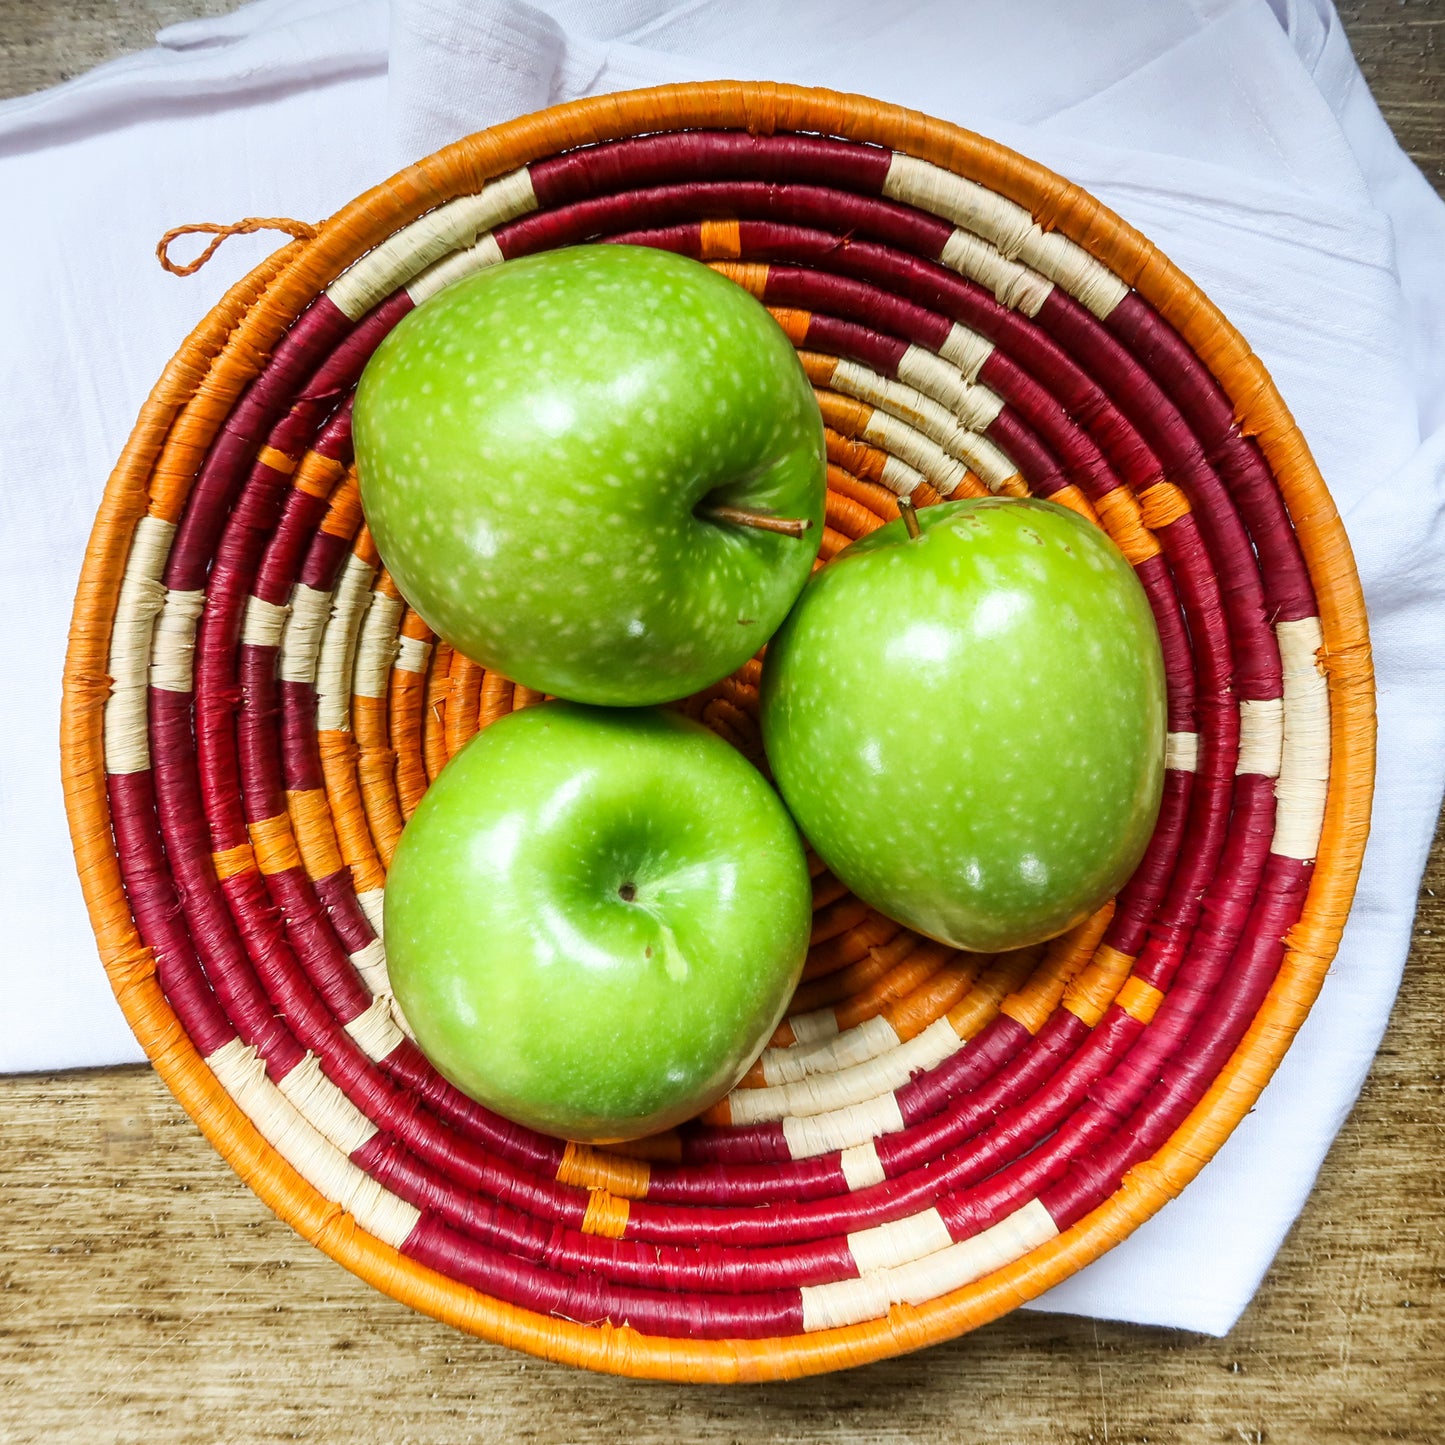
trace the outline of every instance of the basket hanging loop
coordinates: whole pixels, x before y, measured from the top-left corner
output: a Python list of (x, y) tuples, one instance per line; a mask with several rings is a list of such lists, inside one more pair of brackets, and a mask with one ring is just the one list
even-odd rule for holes
[[(310, 223), (286, 217), (247, 217), (231, 224), (194, 223), (177, 226), (166, 232), (157, 244), (156, 255), (162, 267), (172, 274), (183, 277), (195, 274), (210, 260), (224, 240), (231, 236), (267, 230), (282, 231), (297, 239), (311, 239), (317, 234), (319, 227)], [(183, 265), (175, 263), (169, 256), (169, 246), (179, 237), (191, 234), (211, 234), (213, 238), (203, 251), (191, 262)]]

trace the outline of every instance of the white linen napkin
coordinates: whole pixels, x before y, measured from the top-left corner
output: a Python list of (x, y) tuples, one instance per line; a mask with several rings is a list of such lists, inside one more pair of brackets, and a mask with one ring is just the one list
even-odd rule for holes
[(238, 237), (190, 282), (163, 275), (151, 256), (156, 237), (177, 222), (284, 214), (319, 219), (400, 165), (470, 130), (576, 96), (677, 79), (766, 77), (871, 93), (987, 132), (1082, 183), (1141, 229), (1202, 285), (1265, 359), (1339, 500), (1366, 586), (1380, 686), (1380, 762), (1373, 833), (1354, 913), (1319, 1004), (1257, 1107), (1195, 1184), (1120, 1247), (1043, 1298), (1040, 1307), (1223, 1334), (1240, 1314), (1282, 1240), (1363, 1080), (1400, 979), (1419, 881), (1445, 783), (1445, 523), (1445, 208), (1399, 150), (1371, 100), (1328, 0), (985, 0), (879, 5), (873, 0), (691, 0), (543, 0), (262, 0), (227, 17), (170, 27), (154, 50), (112, 63), (53, 90), (0, 104), (0, 187), (20, 221), (0, 233), (0, 476), (0, 662), (13, 684), (0, 695), (0, 914), (8, 943), (0, 966), (11, 1022), (0, 1042), (0, 1070), (55, 1068), (139, 1058), (99, 967), (73, 873), (55, 761), (60, 671), (75, 576), (105, 477), (148, 389), (187, 330), (275, 239)]

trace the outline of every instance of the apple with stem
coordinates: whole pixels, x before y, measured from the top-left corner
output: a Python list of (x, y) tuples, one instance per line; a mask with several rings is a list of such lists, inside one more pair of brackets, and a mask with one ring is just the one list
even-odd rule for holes
[(364, 511), (381, 555), (399, 588), (432, 628), (466, 656), (538, 691), (593, 704), (633, 706), (677, 699), (712, 684), (755, 654), (780, 623), (809, 575), (821, 538), (826, 479), (823, 423), (811, 387), (791, 344), (764, 307), (738, 286), (691, 259), (641, 246), (579, 246), (509, 261), (453, 284), (403, 318), (370, 359), (356, 391), (353, 432)]
[(598, 1142), (637, 1137), (675, 1125), (711, 1104), (737, 1082), (775, 1030), (800, 975), (811, 927), (811, 884), (801, 840), (777, 794), (739, 753), (699, 724), (669, 711), (598, 709), (553, 701), (507, 715), (474, 737), (442, 771), (402, 833), (385, 889), (385, 930), (392, 986), (420, 1045), (439, 1070), (466, 1093), (514, 1121), (563, 1137)]
[(1099, 528), (1061, 506), (1039, 500), (989, 498), (944, 504), (905, 514), (851, 545), (813, 577), (766, 652), (761, 693), (761, 725), (767, 757), (784, 798), (806, 837), (834, 874), (872, 907), (925, 934), (963, 948), (995, 952), (1061, 934), (1108, 899), (1137, 866), (1155, 823), (1162, 791), (1166, 723), (1163, 655), (1146, 595), (1126, 560)]

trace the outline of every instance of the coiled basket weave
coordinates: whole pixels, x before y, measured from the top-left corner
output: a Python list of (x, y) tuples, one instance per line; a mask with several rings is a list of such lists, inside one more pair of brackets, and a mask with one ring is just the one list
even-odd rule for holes
[[(413, 166), (275, 253), (217, 303), (161, 377), (110, 480), (85, 562), (67, 660), (63, 748), (74, 847), (105, 965), (130, 1023), (169, 1086), (246, 1181), (305, 1237), (394, 1297), (487, 1338), (594, 1369), (686, 1380), (752, 1380), (840, 1368), (956, 1336), (1035, 1296), (1114, 1245), (1190, 1181), (1254, 1102), (1317, 993), (1344, 925), (1365, 842), (1373, 769), (1373, 690), (1363, 603), (1344, 531), (1304, 443), (1259, 362), (1203, 295), (1136, 233), (1077, 187), (971, 132), (858, 97), (772, 85), (720, 83), (643, 91), (569, 104), (469, 137)], [(562, 1144), (506, 1123), (458, 1094), (427, 1065), (390, 1001), (380, 927), (383, 874), (404, 821), (444, 762), (477, 728), (536, 697), (435, 642), (382, 569), (361, 517), (349, 446), (349, 398), (365, 359), (399, 317), (455, 277), (545, 247), (607, 239), (663, 246), (704, 259), (764, 300), (799, 347), (827, 424), (830, 487), (823, 558), (897, 514), (896, 499), (1034, 492), (1095, 518), (1134, 565), (1155, 610), (1168, 664), (1170, 737), (1163, 813), (1143, 865), (1115, 903), (1052, 945), (993, 957), (952, 952), (873, 914), (817, 869), (814, 944), (790, 1015), (741, 1086), (703, 1120), (616, 1152)], [(755, 664), (685, 706), (756, 758)]]

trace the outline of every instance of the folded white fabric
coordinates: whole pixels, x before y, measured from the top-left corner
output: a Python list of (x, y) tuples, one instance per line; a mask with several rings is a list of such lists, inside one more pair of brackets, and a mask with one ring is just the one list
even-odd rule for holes
[(1238, 1318), (1298, 1210), (1367, 1070), (1400, 978), (1418, 884), (1445, 782), (1445, 603), (1436, 584), (1445, 553), (1445, 208), (1395, 145), (1360, 76), (1328, 0), (1094, 0), (981, 0), (884, 6), (859, 0), (699, 0), (670, 6), (658, 0), (480, 0), (262, 0), (229, 16), (164, 30), (157, 49), (110, 64), (54, 90), (0, 104), (0, 183), (20, 223), (0, 234), (0, 456), (0, 665), (13, 684), (0, 697), (0, 909), (7, 936), (2, 972), (12, 1022), (0, 1043), (0, 1071), (128, 1061), (139, 1055), (100, 970), (73, 873), (55, 761), (60, 669), (75, 578), (105, 477), (150, 386), (185, 332), (273, 241), (239, 237), (189, 283), (162, 274), (150, 253), (170, 225), (259, 214), (320, 218), (400, 165), (470, 130), (574, 96), (682, 78), (768, 78), (865, 92), (980, 129), (1071, 176), (1136, 224), (1204, 287), (1264, 358), (1300, 423), (1341, 506), (1366, 585), (1379, 673), (1381, 754), (1374, 831), (1345, 943), (1315, 1011), (1259, 1105), (1194, 1185), (1118, 1249), (1041, 1300), (1040, 1307), (1222, 1333)]

